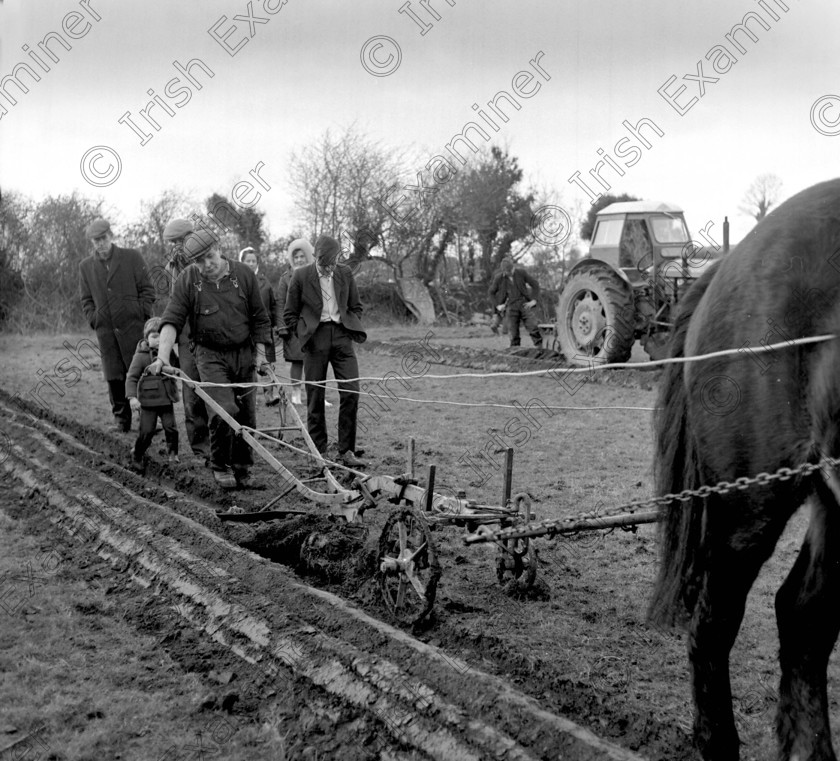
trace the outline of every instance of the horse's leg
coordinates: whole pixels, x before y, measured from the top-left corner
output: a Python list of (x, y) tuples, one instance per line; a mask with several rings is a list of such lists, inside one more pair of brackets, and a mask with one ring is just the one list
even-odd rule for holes
[(801, 551), (790, 573), (776, 595), (776, 614), (780, 640), (781, 681), (776, 727), (780, 750), (780, 759), (802, 761), (836, 761), (832, 747), (827, 706), (827, 663), (840, 629), (840, 517), (838, 500), (821, 480), (816, 479), (816, 493), (812, 499), (812, 517)]
[(749, 515), (762, 514), (756, 505), (745, 506), (728, 500), (710, 501), (707, 532), (709, 545), (704, 562), (705, 570), (688, 631), (688, 652), (692, 673), (692, 683), (695, 706), (694, 741), (706, 761), (736, 761), (739, 757), (739, 742), (733, 712), (729, 665), (729, 656), (743, 618), (747, 596), (762, 565), (771, 554), (784, 527), (784, 519), (768, 520), (742, 529), (726, 525), (722, 517), (735, 510), (749, 509)]

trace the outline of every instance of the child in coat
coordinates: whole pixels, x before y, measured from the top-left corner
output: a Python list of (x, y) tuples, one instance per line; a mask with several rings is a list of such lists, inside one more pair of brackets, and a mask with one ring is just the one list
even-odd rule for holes
[(145, 370), (156, 359), (160, 340), (161, 321), (159, 317), (153, 317), (144, 324), (144, 338), (138, 344), (126, 378), (126, 396), (133, 411), (139, 411), (140, 418), (139, 433), (133, 449), (133, 459), (135, 466), (142, 469), (146, 452), (152, 441), (159, 417), (165, 434), (170, 463), (178, 465), (178, 432), (176, 427), (173, 403), (179, 400), (176, 382), (170, 377), (146, 375)]

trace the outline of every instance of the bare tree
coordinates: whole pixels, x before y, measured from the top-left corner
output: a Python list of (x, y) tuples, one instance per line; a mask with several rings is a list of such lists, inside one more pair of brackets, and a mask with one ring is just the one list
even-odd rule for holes
[(379, 201), (387, 197), (389, 190), (398, 183), (403, 172), (399, 152), (372, 141), (358, 131), (353, 125), (338, 133), (328, 131), (311, 143), (291, 155), (290, 172), (295, 201), (304, 228), (313, 239), (324, 233), (342, 239), (343, 246), (348, 237), (353, 241), (354, 254), (360, 258), (366, 258), (379, 240), (387, 220), (387, 211)]
[(63, 331), (83, 323), (79, 299), (79, 262), (90, 253), (90, 242), (84, 235), (85, 226), (95, 218), (103, 214), (102, 201), (93, 201), (74, 193), (68, 196), (48, 197), (37, 203), (29, 205), (24, 221), (27, 230), (17, 236), (19, 249), (8, 252), (11, 260), (18, 263), (16, 268), (23, 286), (23, 293), (15, 311), (12, 327), (23, 332), (34, 330), (52, 330)]
[(779, 199), (781, 194), (782, 182), (778, 176), (769, 173), (759, 175), (748, 189), (739, 208), (743, 213), (752, 216), (758, 221), (762, 220)]

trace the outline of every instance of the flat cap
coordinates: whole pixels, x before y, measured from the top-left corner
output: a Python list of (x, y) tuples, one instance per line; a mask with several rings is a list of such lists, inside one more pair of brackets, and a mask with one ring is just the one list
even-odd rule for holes
[(337, 240), (331, 237), (322, 234), (316, 241), (314, 252), (316, 260), (321, 261), (331, 262), (336, 260), (340, 253), (340, 246)]
[(98, 237), (110, 231), (110, 223), (106, 220), (102, 218), (98, 218), (88, 224), (85, 230), (85, 238), (92, 239)]
[(188, 235), (184, 242), (184, 252), (188, 261), (192, 262), (206, 255), (218, 241), (217, 237), (207, 230), (199, 230)]
[(183, 238), (190, 233), (194, 231), (194, 225), (188, 220), (178, 218), (172, 220), (164, 227), (163, 236), (165, 240), (170, 241), (177, 240)]

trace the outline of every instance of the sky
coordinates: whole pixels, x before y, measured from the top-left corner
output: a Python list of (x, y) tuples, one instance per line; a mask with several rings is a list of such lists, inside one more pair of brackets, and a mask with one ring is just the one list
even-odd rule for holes
[[(6, 78), (0, 84), (0, 189), (18, 191), (34, 199), (75, 191), (104, 201), (116, 223), (135, 220), (142, 202), (175, 188), (199, 200), (216, 191), (229, 196), (238, 182), (243, 203), (256, 203), (275, 238), (300, 229), (287, 170), (290, 155), (329, 130), (339, 131), (353, 124), (371, 139), (422, 157), (451, 156), (445, 147), (472, 120), (485, 128), (489, 141), (471, 131), (475, 144), (502, 144), (518, 159), (528, 188), (553, 189), (564, 207), (606, 190), (589, 175), (605, 154), (600, 174), (609, 191), (669, 202), (683, 208), (693, 238), (704, 228), (719, 243), (724, 215), (729, 217), (733, 243), (748, 233), (755, 221), (738, 209), (746, 190), (758, 174), (773, 173), (783, 180), (783, 198), (836, 175), (840, 157), (840, 74), (835, 61), (840, 4), (826, 0), (589, 1), (525, 0), (352, 0), (204, 0), (190, 3), (155, 0), (0, 0), (0, 78), (18, 76), (28, 93)], [(499, 101), (506, 123), (487, 105), (501, 90), (513, 95), (519, 110)], [(726, 37), (748, 15), (753, 41), (745, 31)], [(472, 108), (475, 103), (499, 130), (493, 132)], [(641, 123), (642, 144), (627, 130)], [(36, 82), (19, 64), (26, 63), (41, 78)], [(154, 97), (160, 101), (142, 117), (140, 113)]]

